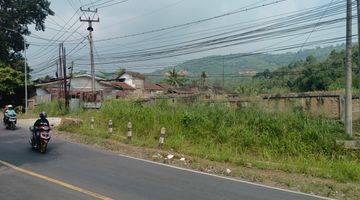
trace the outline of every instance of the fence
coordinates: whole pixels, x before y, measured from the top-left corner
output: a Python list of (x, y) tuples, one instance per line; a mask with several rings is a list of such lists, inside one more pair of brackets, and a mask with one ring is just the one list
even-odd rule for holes
[[(306, 93), (301, 93), (279, 94), (270, 94), (262, 96), (262, 102), (264, 106), (270, 109), (283, 110), (291, 108), (296, 108), (307, 111), (314, 115), (321, 115), (330, 118), (335, 119), (344, 120), (345, 106), (345, 97), (343, 93), (337, 92), (308, 92)], [(354, 95), (352, 100), (353, 104), (353, 120), (360, 120), (360, 102), (359, 95)]]

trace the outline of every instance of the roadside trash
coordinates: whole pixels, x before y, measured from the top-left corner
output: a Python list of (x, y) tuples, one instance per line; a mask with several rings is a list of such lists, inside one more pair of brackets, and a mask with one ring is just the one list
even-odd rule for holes
[(232, 171), (231, 170), (227, 168), (226, 171), (227, 174), (230, 174)]
[(158, 153), (159, 154), (155, 154), (151, 157), (155, 158), (159, 158), (159, 159), (164, 157), (162, 155)]

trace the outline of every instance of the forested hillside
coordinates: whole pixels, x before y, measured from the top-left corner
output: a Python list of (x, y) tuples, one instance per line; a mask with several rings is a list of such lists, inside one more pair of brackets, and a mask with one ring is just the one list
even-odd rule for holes
[[(264, 72), (258, 74), (250, 80), (246, 81), (237, 88), (238, 92), (246, 94), (251, 94), (273, 92), (280, 92), (287, 91), (298, 92), (315, 91), (336, 90), (343, 89), (345, 84), (345, 54), (344, 50), (337, 51), (333, 50), (326, 59), (320, 60), (313, 56), (309, 56), (304, 60), (297, 61), (296, 63), (278, 69), (274, 71), (265, 70)], [(358, 52), (356, 47), (353, 52), (353, 88), (358, 89), (360, 84), (358, 62)]]
[[(266, 69), (272, 70), (284, 66), (288, 65), (296, 60), (300, 60), (304, 59), (309, 56), (312, 55), (318, 59), (322, 60), (326, 58), (332, 50), (336, 49), (338, 50), (344, 48), (344, 45), (339, 45), (335, 46), (329, 46), (327, 47), (303, 50), (296, 55), (296, 53), (270, 54), (246, 55), (248, 54), (233, 54), (222, 56), (213, 56), (196, 59), (187, 61), (175, 67), (178, 70), (187, 70), (191, 74), (199, 74), (204, 71), (211, 75), (212, 74), (217, 74), (222, 73), (223, 64), (225, 69), (225, 74), (237, 74), (241, 72), (250, 71), (262, 71)], [(154, 74), (158, 74), (169, 70), (169, 68), (168, 68), (154, 72)]]
[[(223, 65), (225, 77), (224, 80), (224, 86), (228, 89), (233, 89), (242, 84), (249, 82), (249, 78), (244, 78), (241, 74), (248, 72), (252, 73), (261, 72), (265, 70), (272, 71), (287, 66), (296, 61), (300, 62), (310, 56), (312, 56), (318, 61), (322, 61), (327, 58), (331, 51), (335, 50), (339, 51), (344, 49), (344, 45), (335, 45), (337, 46), (320, 47), (312, 49), (306, 49), (297, 53), (293, 52), (278, 54), (260, 54), (254, 55), (238, 54), (234, 54), (222, 56), (213, 56), (190, 60), (176, 66), (176, 70), (180, 71), (184, 70), (188, 72), (188, 77), (189, 83), (194, 82), (199, 82), (201, 73), (206, 72), (208, 75), (208, 83), (211, 85), (215, 85), (222, 86), (222, 81)], [(164, 80), (163, 74), (173, 69), (171, 67), (156, 71), (148, 75), (148, 81), (153, 82), (160, 82)]]

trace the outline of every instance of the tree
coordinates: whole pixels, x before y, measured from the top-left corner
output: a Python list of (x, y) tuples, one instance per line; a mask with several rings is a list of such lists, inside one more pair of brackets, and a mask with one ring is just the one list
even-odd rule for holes
[(317, 61), (316, 57), (312, 55), (311, 55), (307, 57), (306, 58), (306, 62), (309, 64), (315, 64)]
[(23, 86), (24, 81), (24, 74), (19, 72), (12, 68), (3, 64), (0, 64), (0, 95), (13, 95), (18, 88), (19, 90), (19, 87)]
[(185, 83), (189, 80), (185, 77), (186, 75), (187, 74), (183, 71), (177, 72), (174, 67), (174, 69), (169, 71), (165, 74), (166, 76), (165, 82), (173, 86), (178, 87), (185, 85)]
[(12, 65), (22, 59), (21, 51), (24, 50), (24, 38), (23, 36), (32, 34), (31, 33), (28, 26), (34, 24), (37, 31), (45, 31), (45, 20), (48, 15), (53, 15), (54, 13), (50, 8), (50, 2), (46, 0), (0, 0), (0, 61), (4, 62), (5, 64), (9, 64), (13, 67), (18, 67), (18, 65)]
[[(21, 103), (24, 97), (20, 94), (24, 91), (24, 86), (23, 81), (25, 76), (23, 72), (25, 63), (21, 53), (24, 49), (24, 36), (27, 36), (31, 34), (29, 27), (30, 25), (34, 25), (37, 31), (45, 31), (45, 20), (48, 15), (52, 15), (55, 13), (49, 8), (51, 3), (47, 0), (0, 0), (0, 77), (0, 104), (7, 103), (6, 101), (13, 100), (15, 99), (17, 103)], [(32, 71), (28, 67), (28, 72)], [(30, 78), (29, 73), (26, 77)]]

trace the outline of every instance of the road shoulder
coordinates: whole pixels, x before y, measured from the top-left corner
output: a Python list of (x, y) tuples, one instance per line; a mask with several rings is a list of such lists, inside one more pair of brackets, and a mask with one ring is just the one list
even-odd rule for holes
[(252, 183), (253, 184), (259, 184), (291, 191), (302, 192), (312, 195), (317, 195), (325, 197), (340, 199), (360, 199), (360, 186), (354, 183), (340, 183), (333, 180), (313, 177), (304, 174), (290, 173), (274, 170), (265, 170), (256, 168), (252, 166), (247, 166), (245, 167), (216, 162), (184, 155), (171, 151), (165, 151), (158, 149), (139, 147), (129, 145), (108, 139), (104, 139), (100, 140), (81, 135), (57, 131), (56, 136), (67, 141), (81, 145), (85, 145), (96, 150), (115, 153), (115, 154), (128, 156), (146, 161), (173, 166), (182, 169), (194, 170), (196, 172), (204, 173), (217, 176), (234, 179), (242, 181), (244, 180)]

